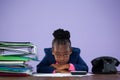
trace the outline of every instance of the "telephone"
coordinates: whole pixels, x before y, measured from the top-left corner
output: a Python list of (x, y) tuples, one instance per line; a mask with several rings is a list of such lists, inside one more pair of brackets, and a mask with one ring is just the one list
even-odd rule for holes
[(108, 56), (101, 56), (103, 57), (98, 57), (94, 59), (91, 61), (92, 65), (92, 72), (96, 74), (112, 74), (117, 73), (117, 69), (116, 68), (120, 63), (116, 58)]

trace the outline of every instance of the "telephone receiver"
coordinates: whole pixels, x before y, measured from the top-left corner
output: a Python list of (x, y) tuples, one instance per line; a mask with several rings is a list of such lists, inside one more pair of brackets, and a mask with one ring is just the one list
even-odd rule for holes
[(103, 57), (98, 57), (92, 60), (91, 62), (93, 67), (92, 68), (92, 72), (95, 73), (117, 73), (117, 71), (116, 67), (120, 64), (119, 60), (113, 57), (107, 56), (101, 56)]

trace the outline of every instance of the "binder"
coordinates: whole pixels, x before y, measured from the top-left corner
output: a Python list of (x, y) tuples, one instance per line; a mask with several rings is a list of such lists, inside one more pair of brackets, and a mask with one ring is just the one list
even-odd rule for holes
[(28, 72), (32, 71), (32, 68), (23, 68), (17, 67), (19, 68), (9, 67), (0, 67), (0, 72), (19, 72), (17, 73), (22, 72)]
[(26, 47), (24, 46), (28, 47), (33, 46), (33, 44), (29, 42), (10, 42), (4, 41), (0, 41), (0, 46), (2, 46), (6, 47), (7, 45), (7, 47), (12, 46), (10, 47), (14, 46), (18, 47), (17, 46), (19, 47), (20, 46)]
[(0, 65), (8, 65), (11, 64), (9, 65), (20, 64), (24, 64), (26, 62), (22, 61), (0, 61)]
[(26, 57), (13, 56), (0, 56), (0, 61), (27, 61), (32, 60), (32, 58)]
[(24, 73), (12, 73), (6, 72), (8, 73), (4, 72), (0, 72), (0, 76), (4, 77), (2, 76), (7, 77), (5, 76), (12, 77), (23, 77), (30, 76), (30, 74)]
[(3, 53), (2, 54), (6, 55), (4, 53), (4, 51), (8, 51), (13, 52), (25, 54), (36, 54), (36, 53), (28, 50), (20, 49), (13, 48), (7, 47), (0, 47), (1, 53), (2, 51), (3, 49)]

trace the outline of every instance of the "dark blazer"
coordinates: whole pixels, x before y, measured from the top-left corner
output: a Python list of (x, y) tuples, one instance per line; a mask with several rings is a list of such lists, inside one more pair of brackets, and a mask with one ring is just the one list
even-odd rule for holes
[[(41, 62), (37, 65), (37, 73), (52, 73), (55, 69), (55, 68), (50, 66), (51, 64), (55, 64), (56, 62), (54, 56), (53, 54), (52, 56), (52, 48), (45, 48), (44, 50), (46, 54), (45, 55), (45, 56)], [(88, 73), (88, 66), (87, 65), (80, 56), (80, 49), (78, 48), (72, 47), (72, 54), (70, 56), (69, 62), (67, 63), (72, 63), (74, 66), (76, 71), (87, 71)]]

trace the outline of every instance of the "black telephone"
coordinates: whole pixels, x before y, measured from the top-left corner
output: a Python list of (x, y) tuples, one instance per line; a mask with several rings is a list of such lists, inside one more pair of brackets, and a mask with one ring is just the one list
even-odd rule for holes
[(92, 68), (92, 72), (96, 74), (112, 74), (117, 73), (116, 65), (117, 67), (120, 63), (116, 58), (108, 56), (104, 56), (96, 58), (91, 61), (93, 67)]

